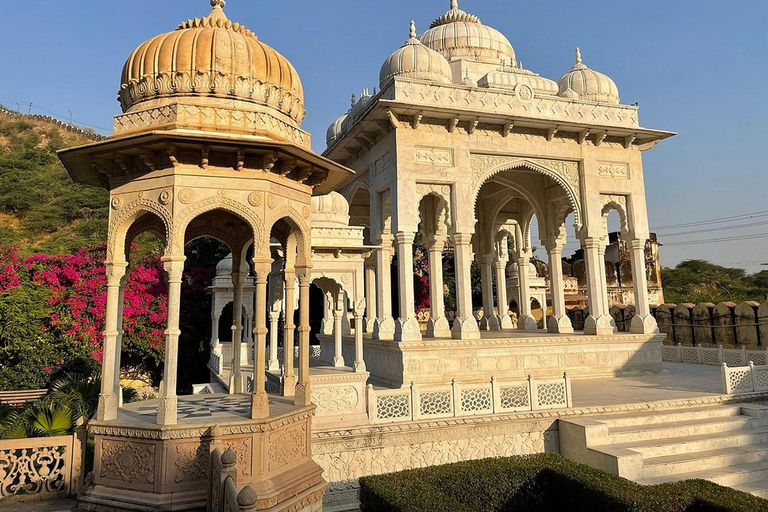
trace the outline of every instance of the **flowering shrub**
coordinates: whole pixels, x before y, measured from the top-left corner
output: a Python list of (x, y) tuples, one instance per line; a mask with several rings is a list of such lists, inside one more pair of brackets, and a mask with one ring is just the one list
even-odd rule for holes
[[(20, 259), (16, 248), (0, 248), (0, 360), (0, 389), (17, 389), (43, 387), (64, 371), (91, 372), (101, 363), (106, 295), (105, 246), (80, 249), (73, 254), (57, 256), (38, 255)], [(123, 365), (156, 369), (162, 362), (167, 295), (159, 257), (149, 256), (131, 265), (126, 285), (124, 309)]]

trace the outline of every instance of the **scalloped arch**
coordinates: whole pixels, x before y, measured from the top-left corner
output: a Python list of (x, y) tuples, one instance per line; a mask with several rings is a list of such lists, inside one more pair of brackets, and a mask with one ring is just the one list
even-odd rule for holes
[(291, 206), (283, 206), (269, 213), (267, 224), (269, 227), (268, 237), (273, 227), (279, 220), (286, 219), (293, 223), (298, 232), (296, 234), (299, 240), (299, 245), (300, 249), (297, 265), (301, 265), (308, 264), (311, 258), (311, 229), (300, 213), (296, 209)]
[(177, 255), (183, 253), (187, 228), (193, 220), (203, 214), (217, 210), (223, 210), (239, 217), (252, 227), (254, 241), (261, 241), (261, 243), (256, 243), (255, 250), (261, 251), (268, 250), (269, 246), (268, 239), (265, 240), (264, 222), (261, 217), (243, 203), (221, 196), (211, 196), (190, 205), (177, 216), (172, 248)]
[[(475, 215), (480, 192), (487, 181), (499, 173), (516, 169), (525, 168), (542, 174), (552, 179), (556, 182), (565, 190), (574, 212), (575, 221), (578, 226), (581, 226), (582, 222), (581, 204), (578, 191), (572, 185), (562, 174), (562, 172), (546, 166), (542, 162), (524, 158), (508, 157), (491, 157), (499, 160), (499, 163), (492, 164), (484, 170), (483, 174), (478, 180), (474, 180), (474, 192), (473, 211)], [(578, 181), (578, 174), (576, 178)]]
[[(148, 199), (141, 198), (136, 200), (124, 208), (111, 220), (108, 232), (107, 255), (107, 261), (125, 261), (126, 249), (126, 240), (128, 232), (137, 220), (144, 214), (149, 214), (153, 215), (161, 220), (165, 229), (164, 237), (167, 245), (169, 245), (173, 239), (174, 233), (174, 226), (170, 212), (161, 205)], [(117, 254), (123, 255), (121, 259), (115, 260)]]

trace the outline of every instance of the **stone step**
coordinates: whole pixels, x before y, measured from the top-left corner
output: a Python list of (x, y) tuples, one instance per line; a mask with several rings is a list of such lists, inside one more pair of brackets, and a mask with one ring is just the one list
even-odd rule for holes
[(768, 427), (759, 427), (736, 431), (731, 431), (696, 435), (680, 438), (654, 439), (643, 441), (624, 443), (616, 443), (600, 446), (591, 446), (595, 450), (611, 453), (616, 449), (624, 448), (641, 453), (644, 459), (654, 457), (658, 457), (724, 448), (760, 444), (768, 444)]
[(665, 439), (677, 437), (685, 437), (702, 434), (740, 430), (768, 426), (768, 418), (761, 418), (740, 415), (736, 416), (719, 416), (702, 419), (695, 419), (664, 423), (656, 423), (648, 425), (636, 425), (617, 427), (609, 427), (609, 438), (612, 443), (626, 443), (657, 439)]
[(749, 483), (733, 485), (733, 488), (740, 491), (749, 493), (762, 498), (768, 498), (768, 481), (758, 481)]
[(763, 461), (734, 465), (718, 468), (709, 468), (692, 472), (678, 474), (673, 476), (664, 476), (640, 480), (639, 484), (652, 485), (673, 481), (677, 481), (693, 479), (705, 479), (724, 486), (733, 487), (737, 485), (741, 485), (753, 483), (768, 484), (768, 461), (764, 460)]
[(647, 425), (705, 419), (710, 418), (736, 416), (741, 415), (741, 408), (737, 405), (718, 405), (710, 406), (656, 410), (645, 412), (637, 411), (624, 413), (600, 415), (592, 418), (607, 424), (609, 428), (627, 427), (635, 425)]
[(768, 444), (766, 445), (753, 445), (733, 447), (707, 451), (703, 451), (644, 459), (643, 464), (643, 478), (647, 479), (667, 476), (671, 478), (675, 475), (694, 472), (704, 467), (712, 469), (761, 461), (768, 460)]

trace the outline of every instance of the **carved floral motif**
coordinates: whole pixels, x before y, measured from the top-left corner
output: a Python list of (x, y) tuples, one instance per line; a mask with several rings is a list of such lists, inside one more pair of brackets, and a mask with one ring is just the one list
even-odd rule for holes
[(269, 456), (269, 469), (272, 470), (282, 466), (307, 455), (307, 427), (304, 422), (298, 425), (278, 432), (270, 437)]
[(353, 386), (334, 386), (311, 391), (312, 402), (318, 406), (318, 409), (326, 413), (337, 413), (353, 411), (359, 406), (360, 398), (357, 389)]
[(177, 484), (184, 481), (197, 481), (206, 480), (208, 476), (209, 464), (209, 456), (208, 451), (204, 445), (184, 444), (176, 445), (176, 450), (178, 457), (175, 463), (177, 471), (175, 480)]
[(153, 483), (155, 466), (155, 445), (142, 444), (129, 442), (113, 442), (105, 440), (102, 445), (101, 472), (100, 477), (118, 479), (130, 483), (136, 482)]
[(425, 164), (439, 166), (454, 166), (453, 150), (449, 149), (436, 148), (426, 147), (419, 147), (415, 149), (415, 161), (419, 164)]
[(0, 450), (0, 502), (5, 497), (66, 492), (69, 485), (66, 472), (66, 448), (62, 446), (46, 446), (42, 447)]

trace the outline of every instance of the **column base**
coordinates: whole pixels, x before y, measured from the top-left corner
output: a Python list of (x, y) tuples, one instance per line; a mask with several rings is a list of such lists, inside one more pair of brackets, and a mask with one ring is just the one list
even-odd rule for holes
[(293, 397), (295, 394), (297, 380), (295, 374), (288, 375), (283, 375), (283, 391), (282, 396), (287, 397)]
[(354, 364), (354, 369), (356, 373), (364, 373), (367, 371), (365, 362), (363, 361), (355, 361)]
[(320, 331), (322, 334), (329, 335), (333, 335), (333, 321), (331, 320), (323, 319), (321, 323), (321, 326)]
[(394, 319), (390, 318), (379, 320), (378, 318), (375, 322), (373, 333), (373, 338), (380, 340), (394, 340), (395, 328), (395, 323)]
[(262, 391), (251, 394), (251, 419), (259, 419), (268, 418), (270, 414), (268, 399), (268, 394)]
[(394, 341), (422, 341), (422, 336), (420, 330), (420, 326), (418, 320), (414, 317), (403, 320), (399, 319), (395, 322), (395, 326)]
[(177, 412), (178, 400), (176, 396), (170, 397), (161, 397), (159, 400), (157, 418), (157, 424), (164, 426), (176, 425), (178, 421), (177, 418)]
[(434, 338), (443, 337), (451, 337), (451, 331), (449, 323), (447, 319), (443, 317), (440, 317), (435, 319), (430, 318), (427, 323), (426, 336)]
[(280, 369), (280, 365), (279, 360), (275, 359), (273, 360), (269, 360), (267, 364), (267, 370), (270, 371), (279, 371)]
[(343, 357), (334, 357), (333, 367), (338, 368), (345, 367), (345, 361)]
[(376, 319), (374, 318), (365, 318), (364, 322), (365, 328), (365, 332), (368, 333), (373, 334), (375, 325), (376, 323)]
[(455, 339), (467, 340), (472, 339), (480, 339), (480, 331), (476, 320), (472, 315), (464, 319), (456, 319), (451, 330), (452, 338)]
[(306, 382), (302, 383), (297, 383), (296, 388), (294, 399), (294, 405), (299, 406), (307, 406), (311, 405), (311, 401), (310, 382)]
[(633, 334), (656, 334), (660, 332), (655, 318), (651, 315), (643, 317), (636, 315), (632, 318), (630, 332)]
[(569, 334), (574, 332), (569, 316), (563, 316), (558, 318), (558, 317), (551, 316), (547, 321), (547, 329), (549, 333), (558, 334)]
[(585, 320), (584, 329), (584, 334), (601, 336), (606, 335), (614, 335), (617, 331), (615, 320), (609, 315), (603, 315), (599, 317), (590, 316)]
[(111, 392), (110, 394), (101, 394), (98, 399), (97, 420), (100, 421), (110, 421), (116, 419), (117, 417), (119, 405), (119, 397)]
[(502, 330), (513, 329), (514, 329), (514, 323), (512, 317), (508, 314), (504, 314), (506, 315), (500, 316), (500, 320), (501, 328)]
[(538, 325), (536, 321), (533, 316), (529, 314), (524, 316), (521, 315), (518, 319), (518, 330), (538, 330)]

